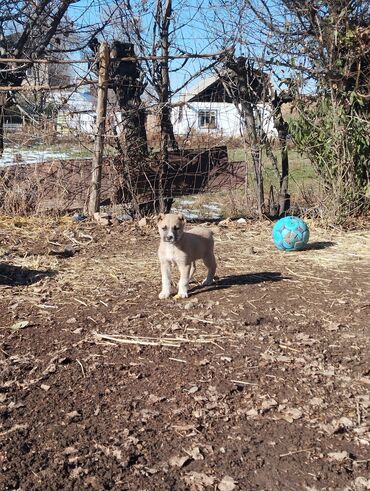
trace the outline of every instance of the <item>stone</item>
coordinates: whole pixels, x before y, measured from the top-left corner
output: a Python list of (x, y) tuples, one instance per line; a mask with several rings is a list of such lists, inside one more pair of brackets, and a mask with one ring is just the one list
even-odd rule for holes
[(97, 222), (100, 225), (107, 226), (111, 224), (111, 219), (108, 213), (104, 213), (96, 212), (94, 214), (94, 218)]

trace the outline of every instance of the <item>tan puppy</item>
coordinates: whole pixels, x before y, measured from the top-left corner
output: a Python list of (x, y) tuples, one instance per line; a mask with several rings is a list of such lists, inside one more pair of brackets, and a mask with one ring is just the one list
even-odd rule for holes
[(164, 299), (169, 297), (171, 293), (171, 264), (175, 263), (179, 269), (180, 273), (180, 279), (176, 298), (184, 298), (188, 297), (189, 282), (195, 271), (195, 261), (201, 258), (208, 269), (208, 274), (202, 285), (208, 285), (212, 284), (216, 269), (216, 262), (213, 250), (214, 244), (212, 231), (201, 227), (194, 227), (188, 232), (184, 231), (186, 220), (182, 214), (160, 214), (157, 219), (158, 227), (161, 239), (158, 251), (161, 266), (162, 282), (162, 289), (158, 297)]

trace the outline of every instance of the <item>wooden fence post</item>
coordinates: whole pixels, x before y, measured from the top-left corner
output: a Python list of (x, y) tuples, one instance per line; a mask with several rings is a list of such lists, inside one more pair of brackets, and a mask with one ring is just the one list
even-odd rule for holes
[(102, 174), (102, 163), (104, 146), (105, 130), (107, 107), (107, 89), (109, 62), (110, 55), (108, 43), (104, 42), (99, 46), (99, 66), (98, 89), (96, 115), (96, 128), (93, 157), (92, 162), (92, 172), (88, 198), (87, 211), (88, 215), (93, 216), (95, 212), (99, 211), (100, 205), (101, 180)]
[(2, 156), (4, 149), (4, 117), (6, 98), (6, 94), (0, 94), (0, 157)]

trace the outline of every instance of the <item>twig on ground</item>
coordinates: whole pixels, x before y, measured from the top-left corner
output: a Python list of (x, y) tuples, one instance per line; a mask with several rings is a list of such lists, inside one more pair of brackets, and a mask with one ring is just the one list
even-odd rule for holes
[(356, 401), (356, 405), (357, 419), (358, 426), (360, 426), (362, 421), (360, 406), (358, 401)]
[(284, 344), (282, 344), (280, 343), (279, 345), (281, 348), (290, 350), (296, 352), (300, 352), (300, 350), (293, 348)]
[(74, 298), (74, 300), (83, 305), (87, 307), (88, 305), (84, 302), (76, 298)]
[(280, 458), (281, 458), (297, 454), (306, 452), (310, 452), (314, 450), (314, 448), (310, 448), (308, 449), (303, 449), (289, 452), (284, 454), (280, 454), (279, 457)]
[(186, 315), (183, 317), (190, 320), (194, 320), (200, 322), (211, 324), (215, 324), (215, 322), (213, 321), (208, 320), (196, 317), (190, 316), (186, 316)]
[(257, 383), (253, 383), (245, 381), (236, 380), (232, 380), (230, 381), (238, 385), (250, 385), (255, 386), (259, 385)]
[(77, 359), (76, 358), (76, 362), (80, 365), (84, 379), (86, 376), (85, 371), (83, 366), (81, 362)]

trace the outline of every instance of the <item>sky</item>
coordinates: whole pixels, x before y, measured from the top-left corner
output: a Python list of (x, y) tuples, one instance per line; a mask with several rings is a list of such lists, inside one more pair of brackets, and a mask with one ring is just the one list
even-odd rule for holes
[[(237, 45), (237, 54), (262, 56), (262, 48), (254, 34), (258, 27), (255, 20), (250, 17), (250, 11), (240, 12), (241, 2), (213, 0), (173, 0), (173, 13), (171, 21), (171, 26), (176, 29), (171, 49), (171, 53), (215, 53), (226, 46)], [(102, 20), (107, 17), (108, 11), (112, 9), (115, 3), (113, 0), (80, 0), (70, 6), (69, 15), (80, 27), (83, 33), (86, 26), (99, 27)], [(183, 60), (171, 61), (171, 89), (174, 94), (201, 69), (208, 66), (209, 60), (188, 60), (183, 66)], [(143, 54), (150, 54), (153, 24), (153, 8), (154, 0), (130, 0), (133, 8), (137, 7), (135, 12), (141, 24), (147, 44)], [(117, 38), (120, 34), (115, 25), (113, 16), (112, 22), (98, 38)], [(278, 79), (288, 75), (284, 70), (275, 68), (275, 72), (271, 74), (276, 86)], [(73, 68), (78, 78), (82, 76), (87, 68), (82, 65), (77, 65)], [(83, 53), (76, 53), (73, 57), (83, 57)], [(196, 84), (198, 80), (193, 80), (189, 85)], [(210, 74), (206, 72), (200, 76), (204, 77)], [(187, 87), (183, 87), (181, 92), (187, 91)], [(224, 8), (215, 8), (220, 4)]]
[[(212, 53), (219, 50), (219, 46), (210, 42), (207, 30), (204, 25), (205, 10), (207, 10), (208, 1), (203, 3), (193, 0), (187, 0), (185, 7), (184, 2), (173, 0), (173, 26), (185, 25), (176, 33), (176, 48), (170, 50), (174, 53), (184, 52), (189, 53)], [(70, 7), (69, 14), (80, 27), (90, 25), (98, 27), (102, 18), (105, 18), (115, 3), (110, 0), (81, 0)], [(182, 67), (184, 61), (171, 61), (171, 67), (175, 70), (171, 75), (172, 90), (175, 91), (181, 86), (195, 73), (203, 66), (207, 64), (207, 60), (190, 60)], [(153, 20), (153, 15), (151, 11), (145, 11), (145, 9), (138, 9), (138, 16), (143, 27), (143, 32), (148, 43), (146, 55), (150, 54), (152, 38)], [(118, 33), (114, 31), (113, 25), (98, 36), (100, 40), (108, 34), (112, 37), (118, 38)], [(82, 75), (86, 67), (80, 65), (75, 68), (79, 77)], [(83, 57), (82, 53), (77, 53), (74, 57)], [(131, 2), (132, 6), (141, 2)], [(178, 7), (181, 3), (181, 9)], [(137, 54), (140, 54), (136, 49)]]

